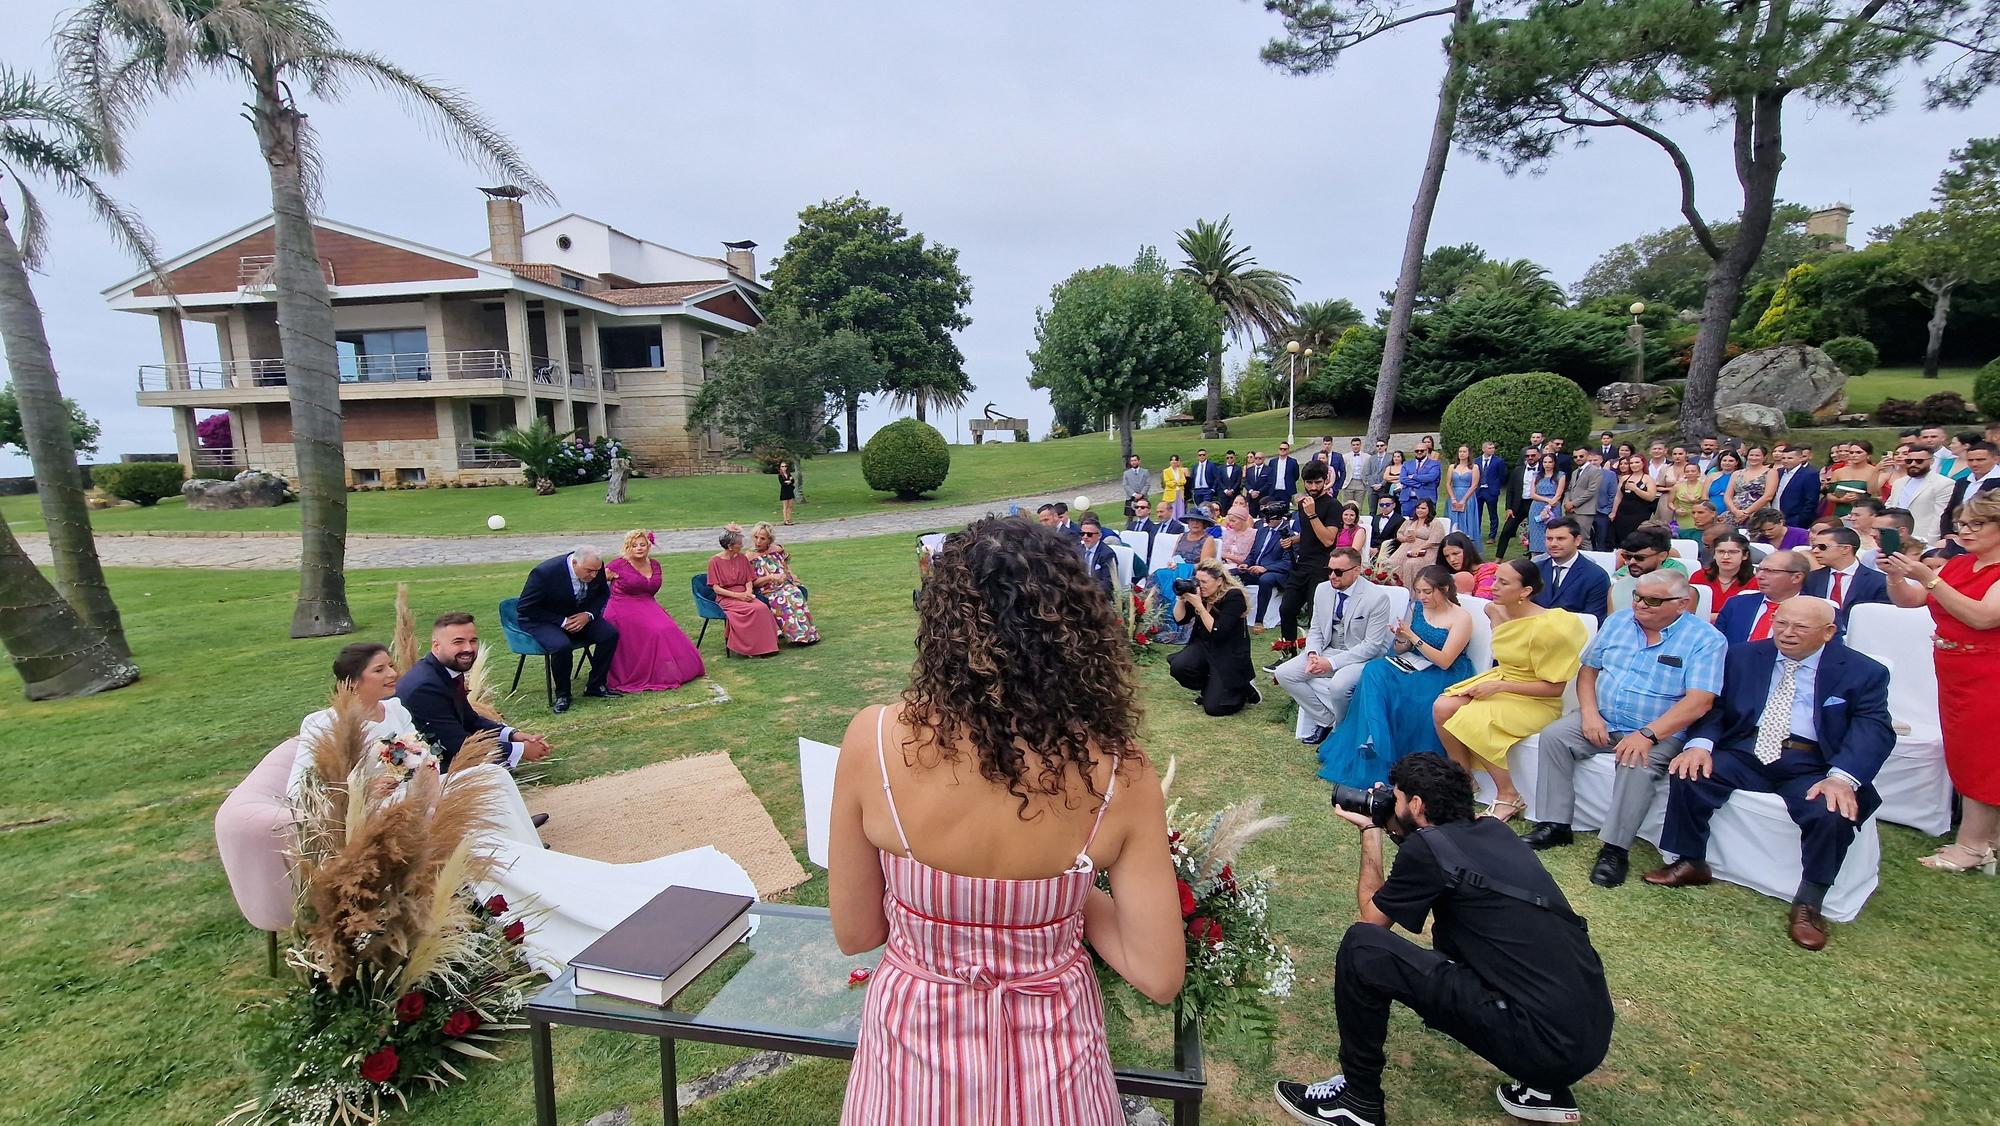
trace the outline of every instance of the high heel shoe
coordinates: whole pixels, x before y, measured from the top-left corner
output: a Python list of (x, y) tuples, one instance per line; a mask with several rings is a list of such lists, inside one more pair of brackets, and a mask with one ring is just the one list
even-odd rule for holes
[[(2000, 872), (2000, 856), (1990, 844), (1980, 855), (1961, 845), (1953, 844), (1942, 847), (1931, 855), (1919, 858), (1918, 863), (1933, 870), (1948, 872), (1966, 872), (1978, 870), (1989, 876), (1993, 876)], [(1969, 863), (1961, 863), (1947, 857), (1954, 851), (1961, 855), (1975, 855), (1976, 859)]]

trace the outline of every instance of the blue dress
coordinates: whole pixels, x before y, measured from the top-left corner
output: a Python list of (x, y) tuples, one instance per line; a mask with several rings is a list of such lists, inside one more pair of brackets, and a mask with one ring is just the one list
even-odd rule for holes
[[(1483, 542), (1479, 501), (1471, 486), (1475, 469), (1455, 469), (1451, 471), (1449, 490), (1441, 505), (1454, 530), (1468, 535), (1476, 545)], [(1451, 497), (1461, 492), (1466, 493), (1466, 507), (1462, 512), (1451, 508)]]
[[(1330, 782), (1365, 788), (1387, 780), (1389, 768), (1401, 757), (1422, 752), (1444, 753), (1432, 717), (1432, 703), (1446, 688), (1474, 674), (1469, 652), (1462, 652), (1449, 668), (1432, 667), (1409, 673), (1397, 667), (1385, 657), (1372, 660), (1365, 666), (1344, 720), (1320, 746), (1320, 777)], [(1450, 631), (1427, 622), (1421, 604), (1413, 602), (1412, 632), (1433, 647), (1443, 646)]]
[(1546, 552), (1544, 537), (1546, 528), (1544, 514), (1557, 503), (1557, 479), (1544, 477), (1537, 479), (1534, 489), (1534, 500), (1530, 506), (1527, 530), (1530, 554), (1538, 555)]

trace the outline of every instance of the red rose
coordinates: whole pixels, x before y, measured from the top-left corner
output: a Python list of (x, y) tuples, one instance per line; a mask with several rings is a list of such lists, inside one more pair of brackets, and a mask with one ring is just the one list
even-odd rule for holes
[(1177, 886), (1183, 918), (1187, 918), (1193, 915), (1197, 906), (1193, 890), (1185, 880), (1177, 880)]
[(1218, 876), (1220, 885), (1227, 893), (1234, 894), (1237, 889), (1231, 866), (1225, 865)]
[(398, 1055), (393, 1047), (385, 1046), (364, 1059), (361, 1065), (360, 1072), (364, 1079), (373, 1083), (385, 1083), (396, 1075), (400, 1063)]
[(503, 936), (511, 943), (518, 944), (522, 942), (525, 934), (525, 924), (518, 919), (506, 925), (503, 931)]
[(484, 905), (487, 912), (496, 916), (506, 913), (508, 909), (508, 904), (503, 895), (495, 894)]
[(426, 998), (421, 993), (411, 992), (401, 997), (396, 1004), (395, 1011), (398, 1020), (403, 1023), (413, 1023), (422, 1017), (426, 1007)]
[(476, 1015), (468, 1011), (461, 1010), (452, 1013), (443, 1026), (444, 1035), (451, 1038), (456, 1038), (464, 1036), (478, 1028), (481, 1022)]
[(1210, 946), (1219, 946), (1225, 937), (1220, 921), (1210, 920), (1207, 927), (1206, 938)]

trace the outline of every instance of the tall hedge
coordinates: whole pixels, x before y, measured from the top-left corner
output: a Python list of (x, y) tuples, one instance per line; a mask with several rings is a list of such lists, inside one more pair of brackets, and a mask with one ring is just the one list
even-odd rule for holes
[(1529, 372), (1497, 376), (1477, 382), (1455, 396), (1443, 413), (1440, 430), (1441, 450), (1448, 459), (1461, 443), (1477, 453), (1483, 441), (1494, 441), (1502, 455), (1513, 460), (1527, 444), (1532, 433), (1538, 431), (1551, 438), (1563, 437), (1571, 450), (1580, 449), (1588, 441), (1592, 416), (1591, 402), (1580, 387), (1570, 379), (1548, 372)]
[(2000, 419), (2000, 358), (1996, 358), (1980, 369), (1975, 378), (1974, 389), (1974, 406), (1989, 419)]
[(868, 486), (874, 490), (894, 493), (901, 499), (914, 499), (941, 486), (947, 477), (950, 463), (949, 449), (940, 432), (923, 422), (913, 419), (903, 419), (884, 427), (868, 440), (862, 451), (862, 470)]

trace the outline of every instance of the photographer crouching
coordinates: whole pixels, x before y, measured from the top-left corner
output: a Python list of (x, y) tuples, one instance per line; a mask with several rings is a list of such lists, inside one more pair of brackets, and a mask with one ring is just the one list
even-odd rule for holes
[(1249, 601), (1243, 586), (1221, 563), (1210, 558), (1196, 565), (1194, 578), (1173, 580), (1173, 620), (1181, 624), (1193, 623), (1189, 643), (1169, 659), (1169, 672), (1179, 684), (1197, 693), (1195, 701), (1210, 717), (1236, 714), (1247, 704), (1261, 701), (1250, 656), (1247, 622)]
[[(1386, 1120), (1381, 1078), (1391, 1001), (1401, 1001), (1432, 1027), (1452, 1037), (1514, 1079), (1496, 1088), (1500, 1106), (1515, 1118), (1546, 1122), (1581, 1121), (1569, 1086), (1597, 1068), (1608, 1050), (1614, 1014), (1603, 971), (1586, 929), (1531, 850), (1500, 820), (1473, 817), (1473, 789), (1466, 771), (1438, 754), (1420, 753), (1402, 759), (1390, 769), (1391, 790), (1335, 787), (1335, 814), (1360, 828), (1359, 920), (1347, 930), (1337, 953), (1334, 991), (1342, 1073), (1320, 1083), (1277, 1082), (1278, 1102), (1302, 1122), (1379, 1126)], [(1391, 933), (1392, 923), (1417, 933), (1435, 912), (1432, 950)], [(1381, 840), (1385, 834), (1399, 842), (1396, 864), (1385, 881)]]

